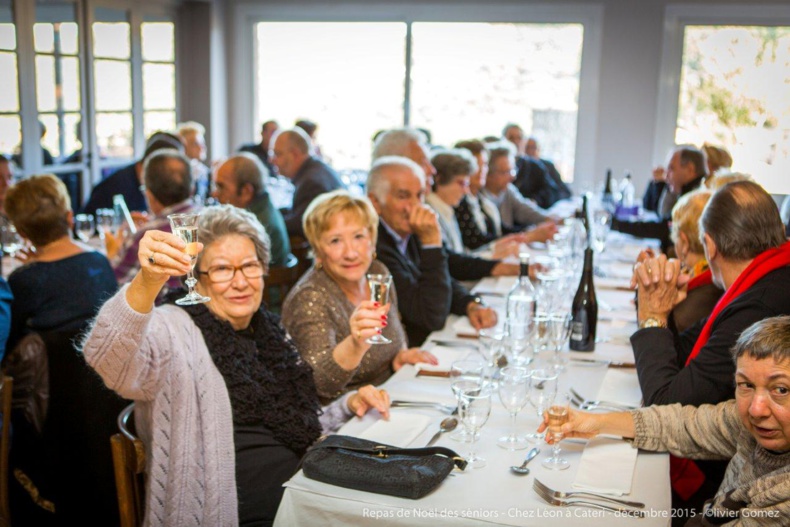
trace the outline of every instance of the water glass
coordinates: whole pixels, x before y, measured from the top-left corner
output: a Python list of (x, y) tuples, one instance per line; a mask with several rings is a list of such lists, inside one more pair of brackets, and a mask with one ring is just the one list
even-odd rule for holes
[(606, 245), (606, 241), (611, 228), (612, 220), (612, 214), (605, 209), (595, 210), (592, 220), (591, 239), (592, 246), (595, 252), (601, 254), (604, 250)]
[(552, 452), (551, 456), (542, 462), (542, 466), (554, 470), (565, 470), (570, 466), (569, 461), (560, 457), (560, 442), (563, 437), (561, 430), (561, 426), (567, 422), (570, 414), (569, 405), (571, 397), (566, 393), (557, 395), (554, 401), (549, 407), (547, 411), (548, 419), (547, 437), (551, 437), (552, 441)]
[(113, 209), (105, 208), (97, 209), (96, 214), (96, 222), (99, 234), (102, 239), (107, 232), (115, 236), (120, 225), (120, 220), (117, 218)]
[(530, 340), (533, 329), (533, 320), (525, 321), (519, 321), (512, 319), (505, 320), (505, 327), (503, 337), (503, 352), (507, 359), (508, 365), (519, 366), (526, 366), (532, 362), (534, 358)]
[(502, 330), (493, 328), (479, 330), (478, 348), (487, 363), (488, 372), (485, 372), (487, 379), (493, 379), (500, 358), (504, 352), (503, 348), (504, 344), (504, 334)]
[(468, 466), (472, 468), (480, 468), (486, 466), (486, 460), (475, 453), (475, 445), (478, 437), (478, 433), (487, 421), (490, 415), (491, 409), (491, 390), (485, 387), (475, 389), (462, 391), (459, 397), (459, 415), (464, 426), (467, 430), (470, 437), (470, 451), (467, 457)]
[(563, 370), (567, 361), (561, 354), (563, 348), (569, 339), (572, 325), (572, 318), (569, 312), (555, 312), (550, 314), (549, 337), (549, 342), (554, 350), (554, 366), (559, 370)]
[(90, 214), (77, 214), (74, 218), (75, 231), (78, 238), (86, 244), (94, 234), (95, 230), (94, 216)]
[[(484, 386), (485, 382), (483, 373), (485, 368), (485, 364), (478, 360), (471, 359), (454, 361), (451, 365), (450, 373), (451, 383), (451, 387), (460, 408), (460, 395), (466, 391), (480, 390)], [(450, 435), (450, 439), (462, 442), (466, 442), (470, 438), (466, 428), (462, 427)]]
[(527, 404), (529, 389), (529, 377), (527, 368), (510, 366), (502, 369), (499, 380), (498, 389), (500, 400), (505, 408), (509, 412), (511, 419), (511, 430), (510, 434), (500, 437), (496, 443), (501, 447), (513, 451), (523, 449), (528, 446), (527, 438), (518, 436), (516, 421), (518, 412)]

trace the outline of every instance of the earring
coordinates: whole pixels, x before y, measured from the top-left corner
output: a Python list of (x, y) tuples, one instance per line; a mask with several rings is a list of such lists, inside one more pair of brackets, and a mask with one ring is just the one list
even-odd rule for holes
[(321, 270), (323, 266), (320, 260), (317, 260), (315, 263), (315, 267), (317, 270)]
[(372, 260), (376, 260), (377, 258), (377, 252), (374, 250), (372, 254)]

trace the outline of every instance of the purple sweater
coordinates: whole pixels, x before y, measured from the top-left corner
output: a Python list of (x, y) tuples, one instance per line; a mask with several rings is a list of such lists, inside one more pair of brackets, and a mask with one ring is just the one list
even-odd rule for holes
[[(184, 310), (171, 304), (159, 307), (146, 314), (137, 313), (127, 304), (125, 286), (103, 306), (84, 344), (84, 354), (87, 362), (99, 373), (106, 385), (124, 397), (136, 401), (135, 418), (138, 432), (147, 448), (147, 476), (145, 526), (235, 526), (239, 524), (235, 476), (235, 457), (232, 416), (229, 395), (223, 378), (212, 361), (200, 330)], [(325, 408), (320, 420), (325, 431), (336, 428), (351, 416), (346, 405), (346, 397)]]

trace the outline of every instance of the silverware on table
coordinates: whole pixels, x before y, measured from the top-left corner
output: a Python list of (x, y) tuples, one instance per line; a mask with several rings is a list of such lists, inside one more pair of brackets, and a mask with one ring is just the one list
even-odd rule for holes
[(539, 454), (540, 450), (536, 447), (530, 450), (527, 455), (523, 463), (519, 466), (514, 465), (510, 467), (511, 471), (517, 474), (522, 475), (528, 475), (531, 469), (527, 468), (527, 464)]
[(534, 487), (540, 487), (547, 495), (551, 495), (553, 498), (565, 500), (576, 497), (583, 497), (600, 500), (608, 501), (619, 505), (623, 505), (642, 509), (645, 507), (645, 503), (626, 500), (613, 497), (602, 494), (582, 491), (563, 492), (554, 490), (542, 483), (536, 478), (534, 482)]
[(466, 342), (453, 340), (437, 339), (433, 339), (428, 341), (437, 345), (452, 348), (463, 348), (467, 349), (478, 350), (478, 346), (473, 342)]
[(596, 408), (611, 409), (615, 411), (627, 411), (636, 409), (638, 407), (616, 402), (597, 400), (588, 400), (577, 392), (572, 388), (569, 389), (572, 396), (571, 402), (576, 406), (582, 409), (591, 409)]
[(434, 435), (427, 444), (426, 447), (429, 447), (436, 443), (436, 442), (440, 437), (442, 433), (448, 432), (453, 430), (457, 427), (458, 423), (458, 419), (453, 417), (448, 417), (443, 420), (440, 424), (440, 429)]
[(591, 501), (576, 499), (567, 499), (565, 500), (553, 497), (552, 495), (547, 493), (535, 483), (533, 483), (533, 488), (538, 495), (546, 502), (554, 506), (564, 507), (577, 506), (584, 506), (628, 515), (638, 517), (644, 517), (646, 512), (630, 508), (605, 505)]
[(392, 400), (390, 406), (393, 408), (401, 407), (414, 408), (432, 408), (446, 413), (451, 414), (455, 411), (456, 407), (451, 405), (428, 401), (414, 401)]

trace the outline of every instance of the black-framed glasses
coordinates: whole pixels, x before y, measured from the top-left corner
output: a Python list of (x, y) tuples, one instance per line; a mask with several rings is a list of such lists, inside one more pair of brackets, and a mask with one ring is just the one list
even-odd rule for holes
[(254, 279), (261, 278), (265, 273), (264, 267), (260, 261), (246, 262), (240, 266), (222, 265), (212, 266), (206, 271), (197, 270), (197, 274), (202, 275), (208, 275), (209, 280), (213, 283), (219, 283), (228, 282), (234, 279), (236, 271), (241, 271), (244, 277), (250, 279)]

